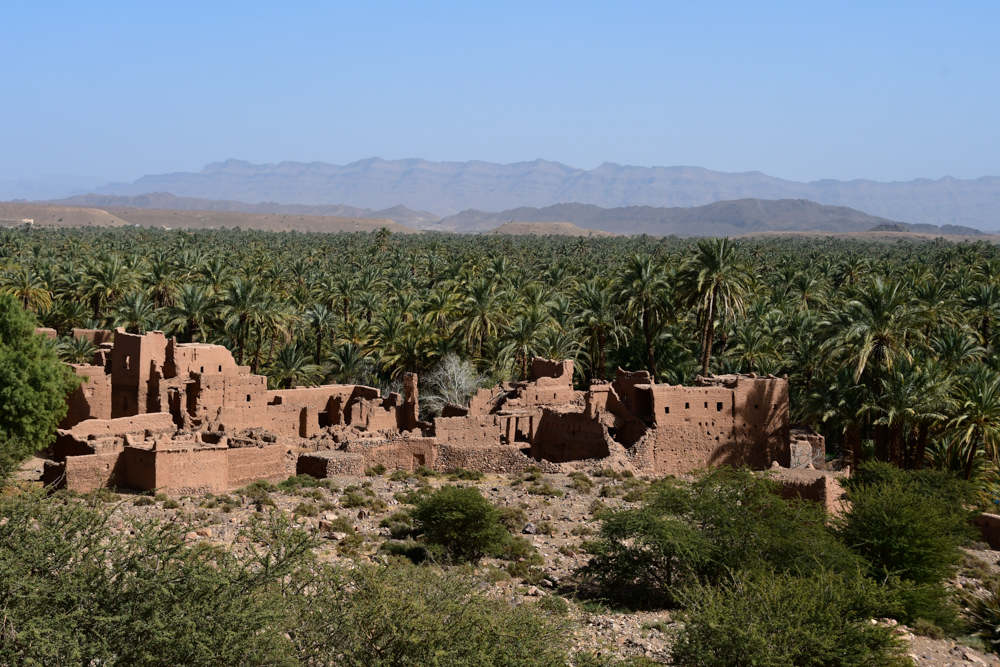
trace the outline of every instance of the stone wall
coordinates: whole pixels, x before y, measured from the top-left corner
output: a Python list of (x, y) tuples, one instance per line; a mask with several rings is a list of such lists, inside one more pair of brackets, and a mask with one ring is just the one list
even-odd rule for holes
[(296, 467), (296, 474), (306, 474), (319, 479), (341, 476), (361, 476), (366, 468), (364, 458), (361, 454), (338, 451), (322, 451), (302, 454), (298, 457)]

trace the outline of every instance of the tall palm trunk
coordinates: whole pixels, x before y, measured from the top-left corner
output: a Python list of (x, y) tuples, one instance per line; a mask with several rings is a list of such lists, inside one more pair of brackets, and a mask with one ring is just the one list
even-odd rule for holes
[(705, 321), (703, 329), (702, 342), (702, 353), (701, 357), (702, 373), (703, 376), (709, 376), (709, 371), (712, 345), (714, 341), (714, 319), (715, 293), (714, 289), (710, 297), (708, 308), (705, 313)]
[(916, 447), (913, 462), (913, 469), (918, 470), (922, 468), (926, 452), (926, 447), (928, 436), (929, 428), (927, 424), (921, 424), (917, 430)]
[(646, 344), (646, 350), (649, 370), (655, 383), (658, 374), (657, 371), (653, 346), (652, 335), (650, 323), (650, 316), (648, 307), (644, 307), (642, 317), (642, 326)]

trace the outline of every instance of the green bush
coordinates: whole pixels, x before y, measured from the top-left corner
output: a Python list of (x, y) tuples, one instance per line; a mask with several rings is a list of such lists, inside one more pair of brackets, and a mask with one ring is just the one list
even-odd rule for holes
[(387, 470), (386, 466), (382, 464), (378, 464), (365, 470), (364, 473), (367, 476), (371, 477), (380, 476), (384, 474)]
[(926, 494), (915, 484), (890, 479), (854, 485), (849, 494), (850, 507), (839, 522), (839, 533), (843, 541), (864, 557), (873, 566), (873, 575), (877, 577), (894, 577), (919, 584), (930, 584), (942, 581), (962, 556), (958, 545), (971, 534), (971, 527), (942, 500)]
[(485, 474), (480, 471), (469, 470), (459, 467), (452, 470), (448, 473), (449, 479), (453, 480), (470, 481), (482, 480)]
[(301, 503), (295, 507), (294, 512), (295, 515), (307, 517), (317, 517), (319, 514), (319, 509), (314, 505), (310, 503)]
[(177, 509), (181, 507), (180, 503), (176, 500), (172, 499), (168, 499), (163, 502), (162, 509)]
[(404, 481), (412, 477), (413, 475), (410, 471), (404, 470), (395, 470), (389, 477), (389, 481)]
[(133, 505), (138, 507), (145, 506), (155, 505), (156, 503), (154, 499), (148, 496), (137, 496), (133, 501)]
[(583, 493), (589, 493), (594, 489), (595, 485), (593, 481), (586, 473), (580, 472), (571, 472), (569, 476), (571, 480), (570, 487), (574, 490)]
[(250, 540), (271, 545), (272, 549), (243, 564), (223, 550), (187, 546), (180, 526), (116, 514), (126, 530), (111, 531), (111, 506), (89, 507), (83, 503), (24, 494), (0, 501), (0, 514), (7, 520), (0, 525), (0, 600), (7, 630), (0, 644), (0, 665), (48, 665), (291, 664), (297, 651), (286, 635), (289, 609), (281, 593), (283, 578), (294, 574), (309, 551), (311, 538), (279, 516), (250, 527)]
[(607, 597), (638, 605), (676, 604), (683, 588), (699, 582), (716, 583), (727, 578), (731, 572), (746, 570), (770, 570), (806, 573), (823, 569), (846, 573), (859, 571), (864, 563), (827, 529), (827, 516), (819, 504), (798, 500), (781, 500), (772, 482), (747, 470), (719, 469), (703, 476), (690, 485), (669, 478), (649, 486), (647, 502), (642, 508), (603, 512), (599, 539), (587, 542), (584, 548), (595, 556), (580, 572), (597, 583)]
[(528, 522), (528, 517), (524, 510), (518, 507), (503, 507), (499, 509), (501, 522), (508, 531), (515, 534), (520, 533), (521, 531)]
[(534, 605), (513, 606), (480, 590), (476, 578), (406, 564), (385, 566), (360, 565), (349, 570), (326, 569), (317, 587), (324, 593), (302, 600), (301, 620), (294, 639), (302, 648), (299, 656), (303, 664), (334, 664), (344, 667), (394, 667), (398, 665), (485, 665), (531, 667), (564, 667), (568, 663), (567, 646), (569, 634), (561, 618), (540, 610)]
[(417, 529), (425, 543), (440, 546), (448, 559), (457, 562), (469, 561), (476, 562), (484, 555), (497, 549), (508, 539), (509, 534), (501, 524), (499, 511), (483, 497), (477, 489), (471, 487), (463, 488), (452, 486), (444, 486), (419, 502), (413, 513)]
[(843, 576), (832, 573), (817, 573), (808, 577), (757, 572), (737, 576), (725, 586), (699, 586), (691, 589), (686, 600), (687, 620), (677, 636), (672, 652), (673, 664), (689, 667), (730, 667), (734, 665), (760, 665), (797, 667), (854, 666), (904, 667), (912, 664), (905, 654), (905, 646), (889, 627), (871, 624), (870, 619), (893, 614), (894, 602), (884, 589), (858, 574)]

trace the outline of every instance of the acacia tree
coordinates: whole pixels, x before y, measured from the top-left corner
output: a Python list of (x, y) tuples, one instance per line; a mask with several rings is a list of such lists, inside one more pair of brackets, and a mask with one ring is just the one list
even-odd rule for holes
[(79, 385), (79, 380), (68, 367), (59, 360), (54, 345), (34, 332), (35, 325), (33, 319), (11, 295), (0, 294), (0, 473), (19, 463), (34, 452), (47, 446), (53, 441), (58, 423), (66, 414), (66, 396)]

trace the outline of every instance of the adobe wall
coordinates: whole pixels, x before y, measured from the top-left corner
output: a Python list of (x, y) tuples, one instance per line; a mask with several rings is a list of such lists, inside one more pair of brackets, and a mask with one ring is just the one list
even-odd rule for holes
[(302, 454), (298, 458), (296, 464), (296, 474), (307, 474), (318, 479), (324, 479), (337, 476), (361, 476), (366, 468), (364, 459), (361, 454), (338, 451), (322, 451)]
[(583, 412), (567, 412), (545, 409), (542, 413), (531, 447), (531, 456), (535, 459), (543, 459), (557, 463), (583, 459), (603, 458), (610, 454), (607, 432), (602, 423)]
[(151, 332), (144, 335), (135, 335), (126, 333), (120, 328), (115, 331), (115, 341), (111, 356), (112, 398), (112, 417), (121, 417), (160, 410), (158, 393), (150, 393), (148, 383), (155, 369), (162, 366), (166, 358), (167, 342), (163, 332)]
[(833, 516), (839, 516), (844, 510), (844, 502), (842, 498), (846, 492), (838, 480), (847, 476), (848, 472), (834, 472), (804, 469), (772, 468), (768, 474), (771, 479), (781, 484), (781, 497), (785, 499), (801, 498), (822, 504), (825, 510)]
[(108, 343), (112, 343), (114, 339), (114, 331), (99, 329), (86, 329), (74, 328), (72, 331), (72, 337), (75, 339), (85, 339), (91, 342), (95, 347), (99, 347), (103, 344)]
[[(191, 494), (220, 493), (228, 490), (228, 455), (231, 451), (224, 447), (192, 444), (167, 448), (159, 447), (148, 453), (153, 455), (155, 474), (153, 487), (139, 490), (150, 490), (154, 488), (168, 488), (174, 493)], [(134, 478), (129, 481), (134, 483)]]
[(438, 441), (434, 438), (362, 438), (349, 442), (346, 448), (346, 452), (362, 455), (365, 469), (381, 464), (390, 470), (414, 470), (422, 465), (434, 469), (438, 464)]
[(500, 444), (501, 440), (501, 434), (500, 419), (492, 415), (480, 416), (469, 416), (463, 417), (437, 417), (433, 423), (433, 435), (441, 445), (456, 445), (473, 447), (492, 446)]
[(538, 461), (525, 454), (519, 447), (502, 445), (470, 447), (443, 444), (438, 447), (436, 470), (449, 471), (459, 467), (491, 474), (520, 473), (532, 466), (540, 468), (545, 472), (556, 473), (562, 470), (559, 465), (548, 461)]
[(559, 361), (537, 357), (531, 359), (530, 370), (530, 376), (531, 380), (536, 381), (543, 379), (557, 379), (561, 380), (561, 384), (567, 384), (572, 387), (574, 370), (574, 362), (571, 360), (563, 360)]
[(979, 529), (982, 541), (987, 543), (994, 550), (1000, 549), (1000, 515), (989, 513), (984, 513), (979, 515), (972, 520), (973, 525)]
[(240, 488), (257, 480), (266, 480), (272, 482), (281, 481), (295, 474), (295, 468), (294, 457), (289, 456), (289, 447), (281, 444), (275, 444), (261, 447), (231, 448), (227, 450), (227, 458), (228, 472), (226, 483), (228, 489)]
[(736, 411), (735, 419), (737, 439), (741, 449), (741, 462), (755, 468), (768, 468), (774, 460), (784, 467), (790, 467), (790, 445), (789, 400), (787, 380), (776, 378), (766, 378), (749, 379), (740, 377), (735, 391)]
[(37, 327), (34, 334), (43, 336), (52, 342), (58, 338), (58, 333), (55, 329), (51, 328), (43, 327)]
[(79, 439), (86, 439), (91, 436), (101, 437), (114, 436), (123, 436), (127, 434), (144, 434), (148, 431), (154, 434), (173, 433), (175, 429), (170, 413), (151, 413), (140, 415), (108, 419), (93, 419), (84, 421), (65, 431), (65, 433)]
[(84, 379), (83, 383), (67, 397), (67, 414), (60, 423), (59, 428), (67, 429), (87, 419), (111, 419), (111, 377), (106, 375), (103, 367), (83, 364), (74, 364), (70, 366), (76, 375)]
[(65, 489), (82, 493), (89, 492), (99, 488), (125, 486), (127, 479), (125, 458), (118, 452), (104, 454), (96, 454), (67, 457), (63, 464)]

